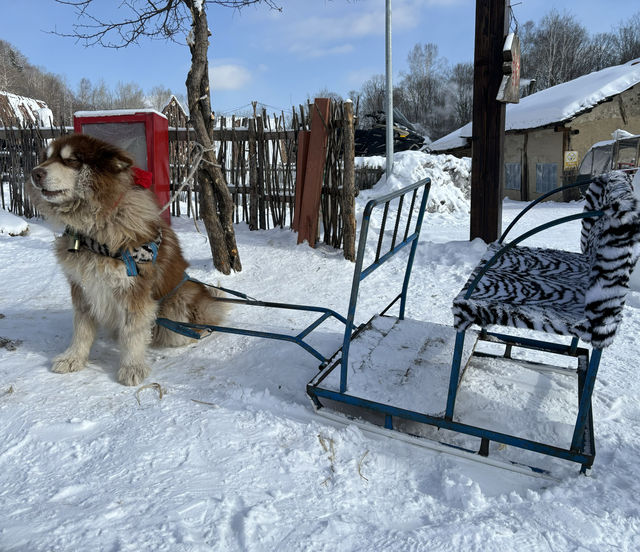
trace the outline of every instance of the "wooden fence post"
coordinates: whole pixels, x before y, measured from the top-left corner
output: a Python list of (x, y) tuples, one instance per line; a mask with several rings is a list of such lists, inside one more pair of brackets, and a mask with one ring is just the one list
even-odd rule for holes
[(250, 118), (248, 122), (248, 145), (249, 167), (249, 184), (250, 188), (249, 211), (249, 226), (250, 230), (254, 230), (258, 229), (258, 195), (257, 191), (258, 181), (257, 155), (256, 140), (256, 123), (255, 118)]
[(265, 195), (267, 175), (267, 164), (265, 151), (264, 121), (261, 115), (256, 116), (257, 148), (258, 175), (257, 182), (257, 188), (259, 220), (259, 228), (265, 230), (268, 228), (267, 223), (267, 208)]
[(349, 100), (343, 103), (344, 160), (344, 167), (342, 196), (343, 242), (344, 258), (350, 261), (355, 261), (355, 243), (356, 229), (355, 206), (355, 169), (354, 156), (355, 158), (353, 103)]

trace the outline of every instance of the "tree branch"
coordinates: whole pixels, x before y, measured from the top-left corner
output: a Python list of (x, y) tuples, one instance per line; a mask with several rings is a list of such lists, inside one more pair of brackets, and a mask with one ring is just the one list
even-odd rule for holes
[[(115, 49), (124, 48), (132, 44), (137, 44), (140, 38), (160, 39), (177, 41), (176, 37), (188, 29), (192, 20), (187, 0), (165, 0), (161, 2), (150, 0), (122, 0), (118, 12), (120, 14), (125, 9), (129, 11), (121, 20), (115, 21), (100, 18), (89, 11), (93, 6), (94, 0), (54, 0), (59, 4), (74, 7), (78, 23), (72, 24), (73, 32), (69, 33), (55, 31), (51, 33), (59, 36), (75, 38), (86, 46), (97, 45)], [(203, 0), (203, 5), (207, 3), (237, 10), (249, 6), (262, 3), (275, 10), (282, 11), (274, 0)]]

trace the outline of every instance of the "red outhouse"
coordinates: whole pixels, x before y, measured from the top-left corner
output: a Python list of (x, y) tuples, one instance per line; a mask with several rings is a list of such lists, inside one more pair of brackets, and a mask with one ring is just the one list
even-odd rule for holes
[[(90, 111), (82, 111), (74, 113), (74, 131), (98, 138), (115, 145), (127, 151), (134, 159), (136, 167), (151, 173), (151, 189), (154, 193), (160, 206), (164, 206), (170, 199), (169, 155), (168, 138), (168, 120), (164, 115), (152, 109), (140, 109), (128, 110)], [(163, 218), (170, 224), (170, 212), (167, 208), (162, 214)]]

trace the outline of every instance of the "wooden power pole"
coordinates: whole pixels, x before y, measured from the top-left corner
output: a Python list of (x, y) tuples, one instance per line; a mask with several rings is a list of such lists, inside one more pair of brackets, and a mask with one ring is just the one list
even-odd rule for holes
[(473, 112), (470, 239), (479, 237), (488, 243), (496, 240), (501, 232), (502, 194), (504, 175), (504, 158), (503, 153), (505, 122), (505, 104), (497, 101), (496, 97), (502, 80), (503, 48), (509, 27), (508, 8), (508, 0), (476, 0)]

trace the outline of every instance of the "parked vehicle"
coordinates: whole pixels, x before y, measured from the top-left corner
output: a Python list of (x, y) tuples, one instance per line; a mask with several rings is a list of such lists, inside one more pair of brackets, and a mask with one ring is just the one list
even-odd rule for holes
[[(370, 128), (364, 129), (356, 129), (355, 134), (355, 156), (362, 156), (386, 155), (386, 117), (384, 112), (378, 110), (378, 112), (365, 115), (364, 118), (369, 120)], [(396, 107), (394, 113), (393, 137), (394, 145), (394, 151), (419, 150), (424, 144), (425, 138), (416, 132), (416, 130), (412, 125)]]
[(592, 146), (584, 157), (578, 169), (578, 178), (587, 180), (594, 176), (613, 170), (630, 170), (637, 169), (640, 165), (640, 135), (633, 135), (629, 133), (622, 134), (620, 131), (616, 131), (619, 137), (615, 139), (598, 142)]

